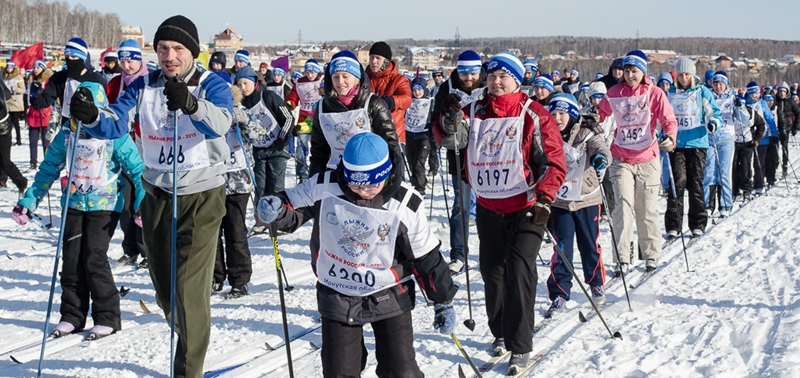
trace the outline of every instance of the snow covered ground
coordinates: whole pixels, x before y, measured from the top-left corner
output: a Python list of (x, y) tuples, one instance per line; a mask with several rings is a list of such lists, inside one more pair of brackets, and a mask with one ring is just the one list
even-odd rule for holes
[[(622, 284), (614, 283), (608, 287), (609, 303), (602, 312), (612, 331), (622, 333), (623, 340), (612, 339), (596, 315), (586, 323), (578, 322), (578, 311), (588, 314), (593, 311), (576, 284), (567, 312), (534, 335), (534, 351), (549, 350), (528, 376), (691, 377), (800, 376), (800, 277), (800, 205), (797, 180), (790, 180), (790, 190), (782, 180), (774, 190), (735, 212), (690, 246), (687, 254), (693, 272), (687, 272), (680, 241), (666, 248), (657, 274), (630, 293), (632, 312), (628, 309)], [(121, 232), (116, 233), (108, 254), (117, 285), (132, 289), (121, 301), (124, 330), (116, 335), (47, 355), (44, 365), (44, 376), (81, 377), (161, 377), (169, 374), (169, 328), (157, 308), (147, 272), (114, 266), (121, 254)], [(38, 355), (30, 362), (18, 365), (8, 357), (11, 350), (41, 339), (55, 252), (53, 238), (33, 224), (17, 227), (10, 214), (18, 196), (15, 189), (0, 190), (0, 363), (0, 377), (35, 377)], [(283, 333), (272, 247), (267, 237), (250, 238), (254, 272), (249, 297), (225, 301), (218, 295), (212, 301), (212, 334), (205, 367), (209, 370), (243, 363), (258, 356), (256, 361), (227, 374), (234, 377), (257, 376), (288, 377), (284, 348), (269, 351), (264, 343), (280, 347)], [(313, 330), (292, 344), (296, 377), (321, 377), (320, 353), (310, 345), (319, 341), (314, 285), (307, 243), (311, 230), (308, 224), (294, 234), (279, 237), (281, 257), (294, 290), (286, 294), (291, 335)], [(451, 339), (432, 329), (433, 312), (420, 297), (414, 315), (417, 361), (427, 377), (455, 377), (459, 363), (468, 372), (469, 368)], [(478, 239), (472, 226), (470, 263), (473, 313), (477, 326), (472, 332), (460, 324), (468, 315), (465, 274), (454, 278), (461, 287), (455, 300), (459, 324), (456, 334), (478, 366), (487, 360), (492, 337), (485, 322), (483, 284), (477, 268)], [(544, 282), (549, 274), (549, 267), (540, 265), (536, 307), (538, 323), (549, 304)], [(446, 217), (441, 181), (437, 176), (431, 226), (440, 228)], [(607, 270), (613, 270), (611, 240), (606, 223), (602, 225), (602, 243)], [(23, 169), (29, 165), (26, 137), (22, 146), (12, 148), (12, 159)], [(372, 353), (363, 377), (375, 377), (374, 341), (367, 326), (367, 347)], [(51, 191), (54, 230), (57, 235), (61, 210), (57, 200), (61, 190)], [(449, 250), (448, 228), (437, 230), (444, 252)], [(59, 287), (57, 287), (50, 329), (58, 320)], [(504, 376), (504, 362), (483, 376)], [(794, 166), (800, 169), (800, 148), (793, 147)], [(49, 223), (46, 200), (37, 212)], [(146, 316), (139, 307), (140, 299), (155, 312)], [(542, 246), (542, 256), (548, 261), (553, 247)], [(286, 186), (295, 184), (291, 165)]]

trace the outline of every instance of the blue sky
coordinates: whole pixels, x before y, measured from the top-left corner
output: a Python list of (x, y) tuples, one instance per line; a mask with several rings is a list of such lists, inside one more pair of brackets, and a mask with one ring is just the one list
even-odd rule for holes
[(399, 1), (347, 1), (313, 0), (292, 1), (256, 0), (194, 0), (190, 1), (146, 0), (122, 1), (94, 0), (65, 0), (73, 6), (80, 3), (89, 9), (119, 14), (124, 25), (142, 26), (149, 41), (161, 21), (174, 14), (184, 14), (197, 24), (201, 41), (206, 42), (228, 25), (243, 35), (246, 43), (263, 42), (292, 42), (298, 40), (298, 30), (302, 30), (302, 41), (324, 41), (349, 39), (372, 40), (399, 38), (452, 39), (458, 26), (462, 38), (517, 36), (545, 36), (560, 35), (633, 38), (638, 30), (641, 37), (665, 37), (669, 36), (755, 38), (790, 40), (800, 40), (800, 1), (773, 1), (761, 3), (751, 0), (677, 0), (661, 1), (591, 0), (549, 1), (513, 0), (493, 2), (472, 0), (444, 1), (403, 0)]

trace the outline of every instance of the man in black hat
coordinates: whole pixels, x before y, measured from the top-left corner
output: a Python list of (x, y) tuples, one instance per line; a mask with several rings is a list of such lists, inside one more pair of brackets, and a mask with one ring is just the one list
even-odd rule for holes
[[(114, 139), (128, 133), (131, 116), (139, 120), (141, 135), (137, 142), (146, 168), (141, 181), (147, 192), (140, 207), (145, 248), (151, 278), (155, 287), (157, 302), (169, 319), (171, 291), (171, 241), (174, 236), (177, 241), (177, 261), (175, 311), (176, 330), (179, 337), (175, 359), (175, 377), (202, 377), (204, 360), (210, 337), (210, 292), (220, 224), (225, 212), (225, 181), (223, 177), (230, 151), (224, 137), (232, 122), (232, 97), (229, 87), (221, 77), (193, 64), (200, 51), (197, 29), (191, 19), (178, 15), (165, 20), (155, 33), (154, 43), (161, 69), (135, 80), (116, 103), (107, 108), (99, 109), (93, 104), (91, 95), (86, 99), (78, 92), (72, 97), (71, 112), (73, 117), (83, 122), (88, 133), (99, 138)], [(177, 179), (177, 235), (172, 235), (172, 188), (175, 175)], [(173, 151), (173, 128), (177, 124), (179, 151)], [(177, 176), (173, 172), (173, 159), (177, 159)]]

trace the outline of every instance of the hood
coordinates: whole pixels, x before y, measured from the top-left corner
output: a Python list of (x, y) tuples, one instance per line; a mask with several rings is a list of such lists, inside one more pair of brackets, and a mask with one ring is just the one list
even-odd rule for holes
[(3, 73), (2, 77), (5, 79), (15, 78), (18, 76), (20, 76), (20, 71), (18, 67), (14, 67), (14, 68), (11, 73), (8, 73), (4, 67), (3, 69)]
[(234, 104), (235, 105), (241, 103), (244, 97), (244, 96), (241, 90), (238, 86), (231, 86), (231, 93), (233, 98)]

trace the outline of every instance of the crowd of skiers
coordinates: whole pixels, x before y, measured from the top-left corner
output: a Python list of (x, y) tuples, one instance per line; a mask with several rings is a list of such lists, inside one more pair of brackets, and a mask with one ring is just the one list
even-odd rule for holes
[[(436, 329), (445, 334), (454, 332), (456, 313), (451, 302), (456, 292), (451, 276), (471, 268), (467, 262), (470, 217), (475, 218), (489, 329), (495, 339), (489, 350), (497, 357), (508, 353), (511, 375), (530, 364), (537, 276), (536, 261), (542, 241), (551, 237), (562, 253), (553, 253), (546, 282), (550, 303), (545, 318), (563, 313), (571, 294), (574, 244), (580, 253), (584, 280), (596, 305), (605, 304), (606, 269), (598, 242), (601, 219), (608, 219), (614, 232), (615, 274), (628, 273), (638, 253), (649, 273), (657, 268), (663, 241), (657, 203), (660, 192), (668, 197), (663, 224), (668, 240), (681, 236), (685, 212), (692, 237), (703, 235), (710, 217), (727, 217), (738, 199), (745, 201), (770, 189), (789, 168), (788, 140), (798, 132), (797, 84), (763, 88), (753, 81), (737, 94), (724, 71), (707, 71), (701, 80), (691, 59), (679, 58), (673, 71), (649, 76), (647, 56), (637, 49), (613, 61), (607, 73), (584, 83), (576, 70), (540, 73), (537, 61), (502, 52), (485, 61), (471, 49), (460, 53), (455, 70), (434, 69), (428, 77), (400, 74), (389, 45), (379, 41), (370, 48), (368, 65), (362, 66), (351, 51), (339, 51), (327, 65), (310, 58), (299, 72), (263, 64), (253, 69), (247, 50), (236, 51), (230, 69), (224, 52), (213, 53), (206, 69), (195, 63), (200, 47), (195, 24), (181, 15), (165, 20), (154, 35), (158, 66), (143, 63), (141, 48), (134, 40), (123, 41), (116, 52), (105, 54), (102, 72), (93, 71), (85, 41), (72, 37), (65, 46), (65, 68), (55, 73), (38, 60), (26, 81), (11, 62), (4, 70), (3, 101), (9, 115), (0, 130), (1, 167), (22, 192), (12, 217), (25, 225), (59, 178), (67, 223), (62, 231), (63, 251), (61, 317), (51, 336), (57, 337), (85, 329), (91, 304), (91, 339), (121, 331), (119, 296), (106, 255), (117, 222), (125, 234), (121, 263), (149, 269), (159, 307), (175, 319), (179, 341), (175, 359), (177, 376), (200, 377), (210, 334), (210, 297), (230, 284), (226, 299), (248, 295), (252, 268), (247, 234), (263, 234), (269, 225), (289, 233), (313, 219), (309, 261), (318, 277), (317, 298), (323, 333), (322, 364), (325, 377), (359, 376), (367, 360), (361, 326), (371, 323), (376, 339), (378, 376), (423, 376), (415, 361), (411, 313), (415, 300), (414, 277), (427, 298), (435, 303)], [(424, 198), (440, 169), (442, 147), (453, 190), (448, 259), (425, 217)], [(9, 159), (13, 128), (19, 145), (22, 118), (29, 129), (31, 169), (37, 171), (31, 186)], [(286, 184), (288, 159), (295, 158), (297, 186)], [(175, 314), (170, 314), (170, 275), (177, 274)], [(256, 224), (248, 233), (246, 211), (252, 200)], [(177, 270), (171, 271), (169, 244), (176, 242)], [(177, 201), (177, 232), (171, 229), (173, 201)], [(39, 164), (38, 145), (41, 140), (45, 158)]]

